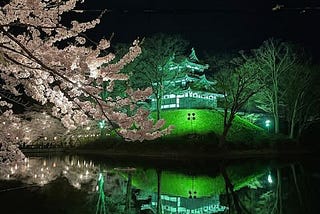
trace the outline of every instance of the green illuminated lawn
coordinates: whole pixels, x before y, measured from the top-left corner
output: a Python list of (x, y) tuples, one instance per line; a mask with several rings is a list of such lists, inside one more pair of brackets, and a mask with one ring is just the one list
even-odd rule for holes
[[(161, 112), (161, 116), (166, 122), (165, 127), (172, 125), (175, 127), (171, 134), (162, 137), (153, 141), (154, 142), (161, 142), (161, 145), (157, 143), (146, 144), (149, 142), (134, 144), (134, 148), (129, 146), (133, 145), (122, 141), (114, 132), (110, 132), (109, 137), (100, 139), (93, 142), (83, 143), (82, 148), (104, 148), (112, 146), (114, 142), (119, 150), (121, 146), (124, 151), (156, 151), (165, 150), (176, 151), (187, 150), (186, 143), (190, 144), (189, 151), (195, 149), (191, 147), (195, 143), (206, 143), (214, 146), (217, 145), (220, 136), (223, 130), (223, 114), (217, 110), (201, 109), (173, 109), (169, 110), (165, 110)], [(267, 131), (260, 127), (253, 124), (248, 121), (237, 116), (232, 125), (227, 136), (227, 140), (229, 141), (229, 146), (234, 146), (234, 148), (241, 146), (253, 147), (256, 148), (270, 145), (270, 136)], [(151, 117), (155, 118), (156, 113), (152, 111)], [(120, 144), (116, 143), (119, 141), (123, 143)], [(191, 120), (187, 120), (189, 116)], [(182, 147), (180, 143), (184, 143)], [(107, 144), (104, 142), (110, 142)], [(200, 148), (197, 145), (196, 148)]]
[[(196, 191), (197, 197), (207, 197), (211, 196), (215, 194), (219, 194), (224, 191), (224, 181), (222, 176), (218, 176), (214, 178), (211, 178), (207, 176), (193, 176), (167, 171), (163, 171), (161, 177), (161, 193), (163, 194), (179, 196), (184, 197), (189, 197), (189, 191), (193, 192)], [(155, 169), (150, 169), (146, 170), (138, 170), (137, 173), (133, 177), (133, 186), (137, 187), (149, 192), (157, 192), (157, 175)]]
[[(220, 173), (215, 176), (187, 175), (182, 173), (178, 173), (170, 171), (163, 171), (161, 175), (161, 193), (163, 194), (179, 196), (184, 197), (189, 197), (189, 190), (193, 193), (196, 192), (196, 197), (211, 197), (209, 196), (225, 193), (225, 182), (223, 177)], [(259, 164), (253, 164), (251, 163), (246, 165), (232, 166), (227, 168), (226, 171), (228, 175), (230, 180), (233, 183), (235, 191), (249, 185), (257, 180), (256, 179), (265, 174), (267, 170), (266, 166)], [(136, 187), (148, 192), (157, 192), (157, 175), (156, 170), (152, 169), (138, 169), (133, 175), (132, 184)]]
[[(204, 135), (212, 133), (219, 135), (223, 132), (223, 117), (222, 113), (215, 110), (201, 109), (178, 109), (176, 110), (165, 110), (161, 112), (161, 117), (166, 120), (166, 125), (174, 125), (175, 127), (171, 135), (167, 137), (178, 137), (187, 135), (192, 134)], [(239, 141), (243, 142), (254, 139), (258, 135), (266, 135), (265, 130), (239, 117), (236, 117), (228, 135), (228, 140), (236, 142)], [(152, 116), (155, 117), (155, 113), (153, 111)], [(192, 113), (195, 113), (194, 117), (193, 118)], [(190, 120), (187, 120), (189, 116)], [(190, 114), (190, 116), (187, 115)]]

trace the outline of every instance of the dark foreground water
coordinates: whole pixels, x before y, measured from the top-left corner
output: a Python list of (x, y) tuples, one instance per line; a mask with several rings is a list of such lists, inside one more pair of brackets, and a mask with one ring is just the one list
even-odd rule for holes
[(0, 189), (0, 214), (8, 214), (35, 214), (39, 213), (54, 214), (84, 214), (107, 213), (113, 214), (130, 213), (246, 213), (281, 213), (295, 214), (320, 213), (320, 168), (318, 164), (319, 158), (293, 158), (289, 160), (248, 159), (244, 160), (221, 160), (212, 162), (199, 160), (171, 161), (164, 162), (154, 161), (132, 160), (122, 161), (96, 157), (74, 156), (48, 156), (46, 157), (31, 157), (21, 166), (14, 166), (7, 172), (1, 172)]

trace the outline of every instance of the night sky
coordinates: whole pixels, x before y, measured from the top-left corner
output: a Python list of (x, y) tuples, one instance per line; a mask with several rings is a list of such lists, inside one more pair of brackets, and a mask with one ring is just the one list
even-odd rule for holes
[[(173, 33), (178, 33), (184, 36), (198, 50), (224, 51), (257, 48), (265, 40), (271, 37), (277, 38), (301, 44), (314, 53), (316, 58), (320, 58), (320, 2), (315, 1), (301, 0), (272, 1), (270, 0), (210, 0), (185, 1), (179, 0), (137, 0), (133, 1), (129, 0), (87, 0), (84, 8), (87, 9), (86, 14), (99, 15), (99, 10), (108, 9), (109, 11), (104, 15), (101, 23), (95, 30), (90, 32), (89, 36), (93, 38), (110, 37), (111, 33), (114, 32), (112, 43), (123, 42), (132, 42), (135, 38), (149, 36), (156, 32)], [(277, 4), (281, 5), (281, 9), (276, 11), (272, 10)]]

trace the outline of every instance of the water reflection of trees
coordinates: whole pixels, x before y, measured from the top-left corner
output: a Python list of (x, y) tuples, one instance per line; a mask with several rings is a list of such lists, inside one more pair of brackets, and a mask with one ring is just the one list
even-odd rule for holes
[[(292, 214), (299, 213), (317, 213), (313, 200), (317, 198), (315, 190), (310, 198), (310, 188), (307, 181), (308, 175), (304, 168), (304, 164), (287, 162), (289, 163), (277, 162), (272, 164), (268, 163), (263, 164), (254, 162), (247, 164), (243, 162), (237, 165), (231, 164), (220, 163), (220, 171), (214, 175), (210, 175), (207, 179), (212, 182), (203, 182), (208, 190), (214, 189), (213, 195), (219, 191), (219, 196), (220, 204), (228, 209), (218, 210), (208, 212), (208, 207), (197, 208), (193, 211), (188, 208), (184, 211), (178, 212), (178, 207), (172, 206), (172, 202), (165, 202), (165, 200), (176, 201), (178, 197), (180, 204), (184, 203), (179, 199), (188, 200), (184, 194), (189, 188), (188, 179), (194, 177), (195, 182), (200, 182), (204, 175), (194, 175), (173, 172), (169, 172), (165, 170), (145, 169), (139, 169), (133, 176), (133, 182), (136, 187), (141, 189), (140, 193), (142, 198), (146, 201), (148, 195), (152, 195), (153, 199), (149, 207), (155, 213), (182, 213), (187, 212), (216, 213), (246, 213), (277, 214), (288, 213)], [(177, 194), (176, 189), (182, 184), (186, 186), (184, 193)], [(137, 181), (136, 176), (140, 176), (141, 181)], [(197, 189), (197, 194), (201, 195), (201, 190)], [(168, 181), (171, 181), (170, 188), (168, 186)], [(201, 197), (208, 198), (209, 196), (202, 195)], [(189, 199), (194, 201), (194, 196)]]
[(18, 179), (27, 184), (38, 185), (45, 189), (50, 189), (54, 192), (53, 188), (55, 183), (66, 181), (69, 186), (86, 192), (85, 197), (86, 205), (94, 213), (99, 196), (97, 189), (99, 173), (106, 179), (103, 188), (105, 213), (127, 214), (132, 213), (173, 213), (194, 212), (198, 211), (204, 213), (248, 213), (275, 214), (316, 213), (316, 201), (311, 200), (317, 197), (318, 188), (311, 188), (308, 175), (315, 169), (310, 169), (304, 164), (299, 162), (293, 163), (267, 163), (255, 161), (247, 163), (242, 161), (240, 164), (220, 162), (217, 170), (211, 173), (188, 171), (172, 171), (159, 167), (155, 169), (149, 168), (137, 168), (123, 167), (115, 168), (107, 165), (99, 165), (87, 160), (71, 156), (62, 157), (32, 158), (28, 159), (20, 166), (14, 166), (5, 174), (1, 172), (1, 179), (11, 180)]
[[(102, 206), (106, 208), (103, 213), (109, 213), (126, 214), (130, 213), (128, 207), (132, 207), (132, 204), (128, 204), (125, 210), (126, 200), (126, 195), (130, 195), (127, 189), (131, 188), (126, 180), (121, 174), (118, 169), (109, 168), (105, 165), (100, 165), (96, 164), (92, 161), (81, 158), (77, 156), (58, 156), (54, 157), (38, 157), (26, 158), (24, 163), (14, 166), (8, 171), (0, 171), (0, 181), (19, 181), (23, 183), (17, 189), (30, 189), (35, 186), (42, 187), (35, 193), (49, 199), (56, 200), (55, 197), (65, 197), (69, 194), (76, 198), (75, 193), (85, 202), (86, 211), (89, 213), (95, 213), (97, 209), (96, 205), (99, 198), (98, 189), (98, 185), (99, 173), (104, 177), (106, 181), (103, 189), (105, 202)], [(1, 191), (14, 191), (15, 187), (8, 189), (4, 189)], [(66, 199), (70, 201), (74, 199)]]
[(65, 177), (73, 187), (80, 188), (82, 184), (90, 182), (95, 182), (97, 173), (100, 169), (91, 161), (82, 160), (76, 157), (67, 156), (62, 159), (60, 157), (38, 158), (26, 158), (24, 163), (11, 167), (10, 171), (5, 174), (0, 174), (2, 179), (12, 180), (17, 179), (22, 181), (27, 184), (36, 184), (41, 186), (50, 182), (60, 177)]
[[(276, 214), (281, 214), (288, 213), (292, 214), (311, 213), (319, 213), (319, 206), (316, 201), (319, 193), (319, 186), (310, 187), (310, 172), (314, 173), (313, 168), (311, 172), (305, 169), (305, 165), (299, 162), (294, 163), (281, 164), (268, 169), (270, 170), (260, 177), (254, 185), (245, 187), (233, 192), (229, 191), (229, 194), (225, 194), (226, 201), (228, 201), (229, 209), (228, 213), (243, 213)], [(233, 184), (227, 184), (228, 188), (232, 188)]]
[(147, 197), (151, 195), (152, 199), (148, 206), (145, 204), (140, 208), (152, 210), (156, 213), (186, 213), (190, 212), (211, 213), (221, 213), (227, 210), (227, 206), (231, 207), (231, 203), (224, 202), (224, 205), (220, 204), (219, 197), (226, 194), (226, 180), (229, 187), (228, 191), (232, 190), (236, 204), (238, 201), (235, 191), (247, 186), (257, 183), (257, 178), (261, 177), (266, 171), (265, 165), (255, 164), (246, 165), (242, 163), (241, 165), (222, 167), (213, 174), (199, 173), (187, 172), (189, 173), (170, 171), (163, 169), (138, 169), (132, 178), (133, 184), (136, 188), (140, 189), (138, 198), (146, 201)]

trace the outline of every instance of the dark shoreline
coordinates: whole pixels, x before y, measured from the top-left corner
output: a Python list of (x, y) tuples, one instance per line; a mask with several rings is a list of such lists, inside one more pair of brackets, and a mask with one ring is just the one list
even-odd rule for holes
[(22, 152), (27, 156), (59, 155), (59, 154), (82, 155), (99, 156), (112, 158), (125, 159), (157, 160), (168, 160), (172, 161), (177, 160), (188, 160), (192, 159), (203, 160), (221, 160), (250, 159), (264, 159), (277, 158), (286, 159), (290, 158), (303, 157), (316, 158), (320, 157), (320, 150), (310, 149), (295, 148), (293, 149), (259, 149), (219, 150), (214, 151), (206, 150), (208, 151), (198, 150), (199, 151), (192, 150), (186, 151), (188, 150), (181, 151), (173, 150), (167, 151), (169, 150), (155, 151), (147, 150), (136, 152), (138, 151), (131, 151), (120, 149), (84, 149), (56, 148), (48, 148), (46, 149), (22, 149)]

